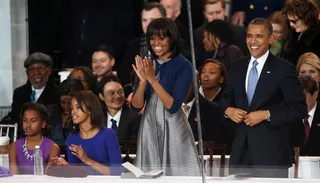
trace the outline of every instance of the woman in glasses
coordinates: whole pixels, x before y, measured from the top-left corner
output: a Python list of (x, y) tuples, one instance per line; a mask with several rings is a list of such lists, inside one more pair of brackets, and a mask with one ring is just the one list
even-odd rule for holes
[(284, 49), (284, 45), (287, 39), (289, 30), (289, 24), (287, 18), (286, 14), (285, 16), (281, 11), (277, 11), (275, 12), (274, 12), (268, 16), (268, 22), (269, 20), (272, 25), (273, 29), (273, 38), (270, 49), (271, 53), (277, 56), (282, 56), (283, 54)]
[(315, 4), (314, 0), (288, 0), (285, 4), (283, 12), (287, 17), (290, 25), (292, 27), (292, 31), (286, 44), (284, 50), (284, 59), (285, 59), (296, 65), (300, 56), (304, 53), (308, 52), (312, 52), (319, 56), (320, 56), (320, 35), (319, 12), (319, 7)]

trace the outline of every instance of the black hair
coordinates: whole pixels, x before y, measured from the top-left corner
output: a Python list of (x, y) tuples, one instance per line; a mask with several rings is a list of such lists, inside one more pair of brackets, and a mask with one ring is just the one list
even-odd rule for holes
[(209, 63), (213, 63), (217, 65), (218, 65), (219, 69), (220, 69), (221, 75), (224, 79), (222, 83), (220, 83), (220, 85), (222, 88), (226, 87), (227, 83), (228, 75), (226, 67), (219, 61), (215, 59), (209, 59), (211, 58), (207, 59), (206, 59), (200, 67), (199, 70), (199, 76), (201, 76), (202, 72), (203, 69), (205, 65)]
[(307, 75), (301, 75), (303, 76), (299, 76), (300, 83), (302, 87), (302, 89), (306, 92), (310, 93), (312, 96), (317, 90), (318, 92), (318, 85), (317, 81), (314, 80), (311, 76)]
[(113, 48), (107, 45), (99, 45), (93, 50), (93, 54), (95, 52), (102, 52), (106, 53), (109, 57), (110, 60), (114, 58), (114, 52)]
[(154, 51), (153, 50), (150, 44), (150, 38), (154, 36), (154, 35), (168, 37), (170, 41), (170, 46), (169, 51), (171, 51), (172, 52), (169, 58), (176, 56), (180, 53), (181, 49), (180, 37), (178, 29), (174, 21), (168, 18), (160, 18), (153, 20), (148, 26), (146, 35), (148, 48), (152, 55), (158, 58)]
[[(38, 103), (32, 102), (26, 102), (28, 103), (24, 103), (21, 109), (20, 116), (20, 123), (22, 126), (23, 122), (24, 113), (29, 110), (33, 110), (38, 112), (40, 116), (41, 121), (46, 121), (46, 125), (43, 129), (42, 127), (42, 135), (45, 136), (49, 136), (51, 132), (51, 124), (47, 109), (46, 108), (44, 105)], [(22, 136), (26, 136), (24, 132), (23, 128), (21, 128), (22, 131), (20, 132)]]
[(104, 87), (107, 83), (112, 82), (116, 82), (118, 83), (123, 87), (119, 78), (113, 75), (109, 75), (111, 76), (105, 76), (99, 81), (97, 86), (98, 92), (104, 96)]
[(212, 34), (216, 37), (220, 39), (221, 42), (224, 42), (228, 44), (235, 44), (235, 35), (233, 31), (228, 22), (223, 20), (220, 20), (216, 19), (218, 20), (213, 20), (213, 21), (208, 23), (205, 27), (205, 31), (206, 31)]
[(79, 66), (81, 67), (75, 67), (68, 77), (68, 78), (72, 78), (71, 77), (72, 72), (79, 71), (79, 70), (83, 72), (84, 76), (84, 81), (88, 83), (88, 89), (90, 90), (94, 90), (96, 89), (97, 77), (90, 68), (83, 66)]
[(254, 19), (249, 23), (248, 28), (250, 24), (251, 25), (260, 25), (264, 26), (264, 27), (270, 37), (273, 33), (273, 29), (272, 25), (267, 19), (261, 18), (256, 18)]
[(84, 88), (80, 80), (76, 79), (67, 78), (67, 79), (62, 82), (59, 86), (59, 96), (70, 96), (71, 94), (72, 93), (79, 90), (84, 90)]

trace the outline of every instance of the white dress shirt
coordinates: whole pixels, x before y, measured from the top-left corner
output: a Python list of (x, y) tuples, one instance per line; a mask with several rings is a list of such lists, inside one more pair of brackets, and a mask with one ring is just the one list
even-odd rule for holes
[(246, 77), (245, 86), (246, 91), (247, 93), (247, 89), (249, 73), (251, 69), (253, 66), (253, 62), (256, 60), (258, 63), (257, 68), (258, 74), (258, 78), (259, 78), (262, 71), (264, 65), (266, 61), (269, 54), (269, 49), (265, 54), (260, 57), (261, 58), (255, 59), (255, 58), (251, 56), (251, 59), (248, 66)]
[(117, 113), (115, 116), (111, 116), (108, 111), (108, 119), (107, 128), (111, 128), (112, 124), (111, 119), (113, 119), (117, 121), (117, 123), (116, 123), (118, 128), (119, 128), (119, 124), (122, 111), (122, 107)]
[[(308, 122), (310, 126), (310, 128), (311, 128), (314, 116), (317, 105), (317, 102), (314, 107), (313, 107), (311, 111), (308, 112), (309, 118), (308, 117)], [(303, 123), (304, 125), (304, 120), (302, 121)]]
[(37, 102), (45, 88), (46, 85), (44, 86), (40, 89), (35, 89), (32, 85), (32, 91), (35, 91), (36, 92), (35, 97), (35, 102)]
[[(186, 104), (187, 105), (189, 106), (189, 109), (188, 110), (190, 115), (191, 110), (195, 100), (195, 97), (193, 100)], [(184, 113), (185, 113), (183, 106), (185, 105), (185, 102), (184, 104), (183, 102), (181, 107)]]

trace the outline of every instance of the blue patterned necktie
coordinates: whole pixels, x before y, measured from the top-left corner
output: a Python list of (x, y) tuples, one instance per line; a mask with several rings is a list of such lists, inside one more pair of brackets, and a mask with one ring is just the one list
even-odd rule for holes
[(258, 73), (257, 68), (258, 62), (255, 60), (253, 63), (253, 65), (249, 73), (248, 79), (247, 92), (248, 103), (250, 106), (255, 90), (258, 80)]
[(30, 100), (31, 102), (35, 102), (36, 100), (35, 96), (36, 98), (36, 94), (35, 90), (33, 90), (30, 96)]
[(113, 123), (112, 124), (111, 128), (116, 132), (117, 132), (118, 126), (117, 125), (117, 121), (113, 119), (109, 120)]

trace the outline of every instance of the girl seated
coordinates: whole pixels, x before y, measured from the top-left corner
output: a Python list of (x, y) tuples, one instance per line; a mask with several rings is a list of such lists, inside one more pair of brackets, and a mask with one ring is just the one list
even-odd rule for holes
[(11, 173), (16, 174), (34, 174), (33, 167), (34, 169), (33, 153), (35, 146), (39, 145), (43, 155), (43, 164), (49, 164), (51, 163), (50, 159), (59, 155), (60, 150), (58, 146), (51, 140), (45, 136), (49, 135), (50, 128), (48, 113), (46, 109), (43, 105), (32, 102), (23, 104), (21, 112), (21, 123), (23, 126), (24, 133), (22, 138), (19, 139), (15, 142), (10, 145), (9, 158), (9, 169)]
[(122, 166), (121, 168), (122, 161), (119, 144), (116, 133), (112, 129), (104, 128), (104, 117), (99, 100), (95, 94), (90, 91), (79, 91), (72, 94), (71, 105), (71, 116), (75, 127), (74, 132), (69, 135), (66, 140), (66, 145), (68, 162), (61, 158), (54, 158), (55, 165), (68, 165), (69, 163), (72, 165), (82, 165), (87, 166), (88, 174), (117, 175), (119, 175), (122, 171)]

